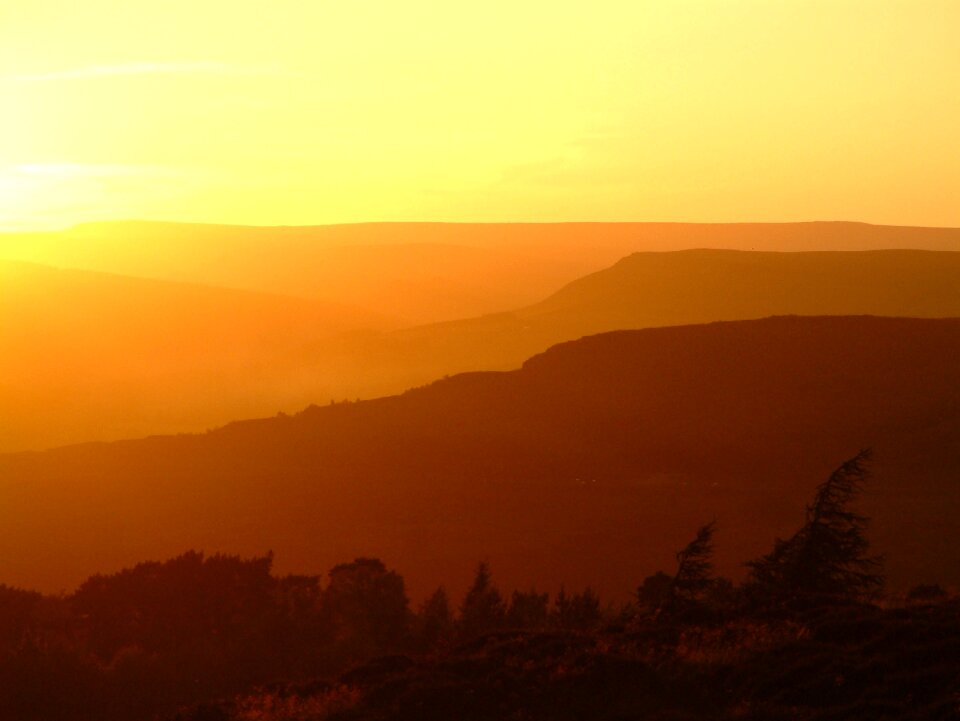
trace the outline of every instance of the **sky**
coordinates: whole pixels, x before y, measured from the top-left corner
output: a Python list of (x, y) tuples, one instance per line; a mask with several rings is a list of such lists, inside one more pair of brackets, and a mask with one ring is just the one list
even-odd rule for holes
[(164, 0), (34, 0), (0, 3), (0, 229), (58, 228), (82, 221), (137, 218), (268, 225), (417, 220), (454, 221), (750, 221), (851, 220), (906, 225), (960, 226), (960, 3), (955, 0), (486, 0), (480, 4), (440, 0)]

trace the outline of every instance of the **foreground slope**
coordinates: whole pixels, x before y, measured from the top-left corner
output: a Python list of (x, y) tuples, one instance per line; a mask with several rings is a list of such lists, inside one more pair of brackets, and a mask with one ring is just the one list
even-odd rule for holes
[(349, 718), (353, 721), (489, 721), (519, 718), (535, 721), (621, 721), (632, 718), (647, 721), (878, 721), (945, 721), (957, 718), (956, 664), (960, 658), (960, 603), (952, 602), (887, 610), (867, 606), (825, 607), (776, 619), (741, 616), (716, 625), (673, 624), (666, 620), (599, 632), (501, 632), (439, 654), (418, 658), (398, 656), (376, 659), (327, 681), (272, 686), (231, 700), (200, 705), (171, 717), (171, 721), (241, 721), (251, 718), (280, 721), (296, 714), (319, 721)]
[(740, 562), (766, 551), (775, 536), (793, 532), (812, 489), (837, 463), (865, 445), (876, 449), (876, 469), (863, 504), (894, 585), (923, 581), (959, 583), (956, 520), (960, 507), (960, 320), (859, 317), (782, 317), (763, 320), (616, 332), (558, 345), (512, 372), (463, 374), (395, 397), (309, 409), (295, 417), (243, 422), (200, 436), (163, 437), (0, 457), (0, 549), (6, 582), (47, 589), (68, 587), (95, 570), (171, 555), (190, 547), (253, 554), (272, 548), (287, 570), (316, 570), (353, 556), (374, 555), (402, 568), (416, 595), (438, 582), (465, 584), (471, 570), (465, 559), (489, 559), (505, 586), (534, 583), (541, 587), (593, 585), (609, 596), (629, 594), (643, 576), (673, 564), (672, 554), (704, 520), (717, 518), (720, 571), (737, 575)]
[(343, 334), (390, 327), (390, 320), (359, 309), (282, 296), (136, 278), (7, 261), (0, 262), (0, 451), (53, 446), (82, 440), (107, 439), (187, 428), (200, 429), (221, 424), (231, 417), (274, 412), (278, 405), (288, 402), (289, 377), (299, 365), (302, 347)]

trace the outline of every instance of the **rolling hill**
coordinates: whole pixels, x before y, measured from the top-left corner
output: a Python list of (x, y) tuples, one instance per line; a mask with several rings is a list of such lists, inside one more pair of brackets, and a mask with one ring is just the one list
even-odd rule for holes
[(861, 506), (874, 520), (871, 536), (886, 559), (893, 586), (917, 582), (959, 583), (956, 520), (960, 505), (960, 320), (862, 317), (791, 317), (613, 332), (557, 345), (513, 371), (458, 375), (394, 397), (311, 408), (295, 416), (236, 423), (203, 435), (160, 437), (0, 457), (0, 576), (5, 582), (46, 589), (68, 588), (88, 574), (194, 548), (252, 554), (274, 549), (280, 569), (317, 571), (358, 555), (379, 556), (403, 572), (416, 596), (439, 582), (465, 584), (477, 559), (489, 560), (503, 587), (533, 583), (544, 588), (593, 586), (609, 597), (625, 598), (645, 575), (673, 565), (673, 554), (703, 521), (717, 518), (719, 570), (731, 576), (802, 522), (804, 504), (817, 484), (841, 461), (867, 445), (876, 451), (875, 473)]
[(541, 299), (567, 282), (613, 262), (627, 252), (614, 242), (608, 247), (598, 241), (593, 248), (588, 232), (581, 232), (578, 245), (509, 241), (527, 236), (522, 227), (449, 226), (429, 224), (385, 224), (276, 228), (132, 222), (84, 224), (62, 232), (0, 234), (0, 257), (37, 262), (48, 262), (67, 267), (297, 296), (333, 303), (355, 305), (403, 319), (410, 325), (509, 310)]
[(901, 249), (960, 250), (960, 229), (899, 227), (837, 222), (768, 224), (578, 223), (524, 224), (378, 223), (305, 227), (255, 227), (143, 222), (88, 223), (61, 232), (0, 234), (0, 258), (55, 264), (59, 266), (308, 297), (336, 303), (348, 304), (407, 319), (411, 325), (513, 310), (537, 302), (570, 281), (603, 268), (632, 253), (703, 248), (773, 251)]
[[(305, 355), (305, 375), (325, 378), (329, 386), (340, 389), (339, 397), (364, 397), (392, 393), (453, 373), (480, 370), (506, 370), (518, 367), (524, 359), (560, 342), (611, 330), (760, 318), (780, 314), (819, 315), (863, 314), (924, 317), (960, 316), (960, 253), (905, 250), (787, 253), (717, 250), (634, 253), (610, 267), (572, 282), (541, 302), (510, 312), (411, 328), (315, 349)], [(361, 373), (338, 376), (342, 368), (364, 369)]]
[(226, 418), (271, 413), (290, 400), (286, 376), (299, 366), (302, 346), (342, 335), (390, 328), (396, 321), (360, 309), (283, 296), (48, 267), (0, 260), (0, 451), (208, 427), (222, 424)]
[(33, 269), (7, 264), (2, 288), (3, 306), (11, 319), (0, 333), (6, 384), (0, 396), (0, 419), (9, 429), (0, 442), (0, 450), (23, 450), (88, 440), (107, 440), (164, 432), (195, 432), (239, 418), (297, 411), (312, 403), (390, 395), (457, 372), (512, 369), (553, 344), (610, 330), (757, 318), (778, 314), (867, 314), (927, 317), (960, 316), (960, 253), (904, 250), (790, 253), (708, 250), (632, 254), (608, 268), (575, 280), (541, 302), (510, 312), (389, 331), (390, 319), (313, 301), (121, 278), (113, 275)]

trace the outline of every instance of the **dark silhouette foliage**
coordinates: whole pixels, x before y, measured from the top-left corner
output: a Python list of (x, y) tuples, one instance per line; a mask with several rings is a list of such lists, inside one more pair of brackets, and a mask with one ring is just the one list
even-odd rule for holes
[(379, 559), (359, 558), (352, 562), (336, 566), (329, 574), (330, 582), (323, 596), (323, 615), (331, 624), (335, 639), (349, 647), (358, 655), (381, 653), (397, 645), (408, 636), (410, 617), (404, 581), (400, 575), (390, 570)]
[(806, 522), (793, 536), (785, 540), (777, 539), (771, 553), (749, 563), (751, 589), (755, 596), (786, 600), (803, 596), (813, 596), (865, 600), (874, 598), (883, 587), (882, 562), (879, 557), (868, 555), (869, 544), (864, 533), (869, 520), (848, 507), (859, 493), (868, 474), (867, 464), (872, 453), (866, 448), (839, 466), (817, 489), (812, 503), (807, 507)]
[(601, 620), (600, 598), (589, 588), (569, 596), (562, 586), (555, 600), (552, 616), (553, 624), (560, 629), (575, 630), (585, 630), (595, 627)]
[(506, 612), (506, 625), (511, 628), (534, 629), (540, 629), (547, 625), (549, 614), (549, 595), (545, 593), (539, 593), (533, 590), (526, 592), (514, 591)]
[(492, 583), (490, 570), (486, 563), (480, 562), (474, 580), (466, 595), (460, 610), (459, 630), (461, 638), (468, 639), (499, 629), (503, 626), (506, 614), (505, 604), (499, 591)]
[(454, 617), (450, 607), (449, 598), (444, 588), (440, 587), (421, 604), (416, 618), (418, 645), (420, 649), (433, 649), (446, 646), (452, 640), (454, 629)]
[(949, 595), (945, 589), (939, 584), (917, 584), (909, 589), (905, 598), (906, 602), (912, 604), (924, 604), (940, 602), (947, 599)]
[(715, 531), (715, 522), (711, 522), (699, 528), (696, 536), (687, 546), (676, 554), (678, 567), (671, 584), (670, 600), (679, 603), (691, 603), (701, 601), (713, 582), (712, 573), (713, 536)]
[[(570, 595), (563, 587), (553, 600), (538, 591), (512, 591), (507, 604), (482, 562), (457, 613), (441, 586), (411, 614), (402, 576), (372, 557), (334, 566), (324, 589), (320, 576), (273, 576), (271, 554), (251, 559), (189, 552), (167, 561), (142, 563), (118, 573), (91, 577), (70, 596), (49, 596), (0, 586), (0, 718), (21, 721), (170, 721), (246, 721), (436, 719), (700, 719), (926, 719), (952, 718), (956, 710), (956, 669), (960, 661), (960, 607), (938, 585), (915, 586), (898, 609), (865, 604), (880, 585), (879, 560), (868, 555), (864, 518), (848, 509), (866, 475), (866, 451), (844, 463), (818, 488), (802, 529), (751, 565), (749, 592), (767, 604), (750, 604), (728, 580), (712, 576), (714, 523), (706, 524), (678, 554), (675, 575), (659, 572), (644, 579), (628, 612), (602, 611), (600, 599), (590, 588)], [(791, 599), (825, 598), (832, 603), (789, 603)]]
[(637, 602), (642, 609), (654, 612), (666, 604), (671, 597), (674, 579), (668, 574), (661, 570), (645, 578), (637, 590)]
[(269, 631), (261, 625), (268, 618), (276, 582), (271, 575), (272, 555), (249, 560), (219, 555), (204, 557), (203, 553), (189, 552), (165, 562), (148, 562), (110, 576), (96, 575), (81, 585), (71, 599), (75, 612), (84, 619), (92, 640), (92, 650), (102, 659), (109, 662), (120, 649), (135, 647), (151, 653), (193, 648), (196, 654), (214, 653), (205, 640), (212, 636), (231, 640), (238, 644), (255, 641), (250, 636)]
[(13, 588), (6, 585), (0, 585), (0, 646), (7, 647), (20, 645), (26, 642), (38, 632), (40, 619), (46, 599), (40, 593)]
[(716, 527), (715, 522), (711, 522), (700, 527), (694, 539), (682, 549), (676, 553), (677, 569), (673, 577), (661, 571), (647, 577), (637, 591), (637, 599), (641, 608), (655, 614), (680, 611), (701, 605), (709, 599), (713, 600), (724, 587), (722, 581), (712, 576), (713, 566), (712, 557), (714, 548), (713, 537)]

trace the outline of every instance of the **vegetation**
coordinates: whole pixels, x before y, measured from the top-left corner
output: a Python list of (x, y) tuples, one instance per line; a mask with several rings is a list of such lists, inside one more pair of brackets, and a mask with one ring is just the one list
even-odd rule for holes
[(327, 576), (274, 576), (271, 555), (250, 559), (190, 552), (168, 561), (143, 563), (115, 574), (91, 577), (71, 595), (54, 597), (0, 586), (0, 717), (24, 721), (144, 721), (288, 721), (418, 719), (817, 719), (951, 719), (958, 710), (957, 666), (960, 662), (960, 602), (934, 583), (915, 587), (901, 604), (875, 605), (881, 581), (879, 560), (867, 555), (866, 519), (849, 509), (866, 476), (866, 452), (842, 464), (817, 490), (803, 527), (790, 539), (776, 541), (770, 554), (749, 564), (752, 573), (742, 588), (712, 575), (714, 523), (705, 524), (678, 554), (675, 575), (658, 572), (641, 583), (635, 604), (606, 607), (592, 590), (551, 595), (533, 589), (501, 594), (486, 563), (481, 563), (456, 612), (442, 587), (411, 611), (403, 578), (378, 559), (362, 558), (335, 566)]
[(498, 589), (493, 586), (489, 569), (486, 563), (481, 562), (478, 566), (475, 578), (460, 609), (460, 633), (462, 638), (471, 638), (500, 628), (504, 623), (506, 615), (506, 608)]
[(702, 606), (706, 600), (711, 589), (718, 583), (712, 576), (713, 536), (716, 528), (715, 521), (701, 527), (692, 541), (676, 554), (677, 570), (672, 578), (662, 573), (649, 578), (639, 590), (638, 594), (641, 601), (648, 600), (648, 603), (657, 614), (664, 612), (673, 613)]
[[(771, 540), (801, 526), (813, 479), (826, 478), (821, 458), (844, 459), (869, 437), (885, 461), (870, 499), (873, 516), (888, 520), (870, 530), (871, 542), (885, 555), (885, 572), (896, 587), (931, 581), (960, 586), (955, 518), (960, 517), (960, 456), (951, 440), (960, 428), (960, 319), (786, 318), (608, 333), (557, 346), (512, 372), (460, 375), (403, 396), (317, 407), (290, 417), (241, 422), (201, 436), (161, 437), (0, 458), (0, 509), (17, 523), (0, 523), (0, 546), (21, 560), (0, 570), (0, 580), (26, 588), (76, 588), (92, 571), (121, 568), (139, 560), (168, 558), (201, 542), (209, 549), (272, 548), (289, 568), (312, 573), (353, 558), (336, 552), (346, 538), (383, 559), (400, 559), (417, 599), (444, 584), (458, 607), (478, 559), (490, 561), (508, 602), (512, 588), (579, 589), (589, 584), (606, 596), (636, 587), (648, 573), (664, 566), (663, 552), (683, 547), (674, 534), (717, 517), (724, 537), (714, 550), (717, 567), (726, 570), (767, 550)], [(459, 573), (439, 572), (437, 551), (459, 561)], [(129, 531), (135, 529), (140, 556), (130, 556)], [(524, 553), (509, 553), (517, 537), (524, 538)], [(400, 528), (417, 528), (416, 544)]]
[(881, 558), (867, 556), (869, 545), (865, 533), (868, 520), (848, 507), (859, 491), (868, 473), (866, 465), (870, 457), (870, 450), (863, 450), (835, 470), (817, 489), (813, 502), (808, 506), (805, 524), (788, 540), (777, 539), (771, 553), (750, 563), (752, 590), (766, 596), (788, 601), (803, 596), (820, 595), (861, 600), (874, 598), (883, 586)]

